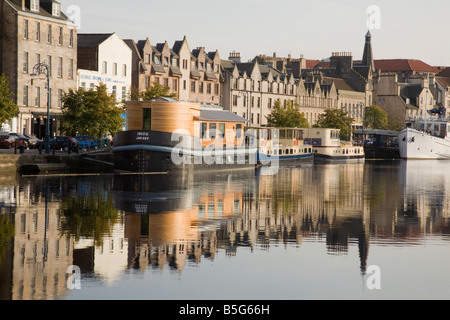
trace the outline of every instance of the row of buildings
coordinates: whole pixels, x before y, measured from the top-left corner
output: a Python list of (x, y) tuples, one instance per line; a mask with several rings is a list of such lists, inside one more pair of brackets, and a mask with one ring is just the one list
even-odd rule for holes
[[(1, 0), (0, 13), (0, 72), (6, 75), (20, 112), (11, 122), (2, 126), (2, 130), (21, 132), (44, 137), (47, 120), (47, 92), (49, 96), (51, 133), (57, 135), (61, 116), (61, 96), (70, 89), (82, 88), (92, 90), (101, 83), (106, 84), (108, 89), (120, 102), (136, 98), (136, 93), (141, 92), (156, 82), (170, 89), (181, 101), (198, 102), (204, 105), (220, 106), (247, 119), (251, 125), (260, 126), (268, 124), (266, 118), (278, 100), (284, 107), (289, 103), (299, 107), (311, 125), (315, 124), (319, 116), (328, 108), (342, 108), (353, 118), (355, 127), (362, 126), (365, 108), (373, 104), (379, 105), (387, 111), (391, 119), (402, 124), (406, 117), (418, 117), (426, 115), (426, 110), (439, 109), (444, 113), (449, 104), (450, 69), (433, 67), (419, 60), (374, 60), (370, 33), (366, 33), (362, 60), (355, 60), (349, 52), (334, 52), (329, 59), (322, 60), (258, 55), (253, 60), (242, 62), (239, 52), (231, 52), (226, 59), (222, 58), (217, 50), (207, 51), (204, 47), (190, 48), (186, 37), (170, 46), (168, 42), (152, 44), (149, 38), (143, 40), (123, 39), (116, 33), (100, 34), (82, 34), (77, 32), (77, 27), (61, 10), (59, 2), (52, 0)], [(34, 75), (34, 67), (40, 63), (45, 63), (49, 68), (50, 86), (47, 91), (45, 78)]]

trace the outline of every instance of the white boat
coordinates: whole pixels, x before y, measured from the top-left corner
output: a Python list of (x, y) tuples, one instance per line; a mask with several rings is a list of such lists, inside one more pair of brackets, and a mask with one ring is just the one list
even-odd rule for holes
[(304, 129), (294, 128), (282, 128), (260, 127), (248, 127), (246, 131), (256, 138), (257, 156), (258, 165), (263, 166), (274, 166), (274, 164), (282, 166), (293, 166), (308, 162), (312, 163), (314, 158), (312, 147), (304, 144)]
[(401, 131), (398, 136), (400, 157), (404, 159), (450, 159), (450, 139), (448, 136), (449, 129), (447, 120), (425, 120), (409, 123), (406, 128)]
[(305, 144), (312, 146), (315, 157), (315, 162), (333, 162), (337, 161), (341, 162), (354, 161), (360, 161), (365, 159), (364, 147), (360, 146), (357, 146), (350, 142), (340, 140), (340, 129), (320, 128), (310, 128), (305, 130)]

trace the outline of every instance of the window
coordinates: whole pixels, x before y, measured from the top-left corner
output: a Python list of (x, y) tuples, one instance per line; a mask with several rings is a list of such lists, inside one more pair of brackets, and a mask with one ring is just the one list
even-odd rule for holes
[(39, 0), (31, 0), (30, 9), (31, 11), (35, 11), (35, 12), (39, 10)]
[(125, 77), (127, 76), (127, 65), (125, 64), (123, 64), (123, 69), (122, 67), (123, 73), (122, 75)]
[(219, 84), (215, 84), (215, 94), (218, 95), (219, 93)]
[(23, 30), (24, 39), (28, 39), (29, 35), (29, 22), (28, 20), (24, 20), (24, 32)]
[(117, 75), (118, 71), (117, 63), (114, 63), (113, 66), (113, 75)]
[(72, 29), (70, 29), (69, 34), (69, 47), (73, 47), (74, 43), (74, 30)]
[(60, 16), (60, 6), (59, 4), (54, 2), (53, 5), (52, 12), (53, 16)]
[(146, 64), (150, 64), (151, 62), (151, 55), (149, 54), (145, 54), (144, 59), (144, 63)]
[(51, 56), (47, 56), (47, 61), (49, 76), (53, 75), (52, 74), (52, 58)]
[(207, 83), (207, 94), (211, 94), (211, 83)]
[(102, 72), (103, 74), (107, 74), (107, 62), (105, 61), (103, 61), (102, 66)]
[(80, 87), (85, 90), (86, 88), (86, 82), (81, 82)]
[(63, 95), (63, 91), (62, 89), (58, 89), (58, 104), (59, 108), (62, 108), (62, 101)]
[(94, 83), (90, 83), (90, 91), (94, 91), (95, 87), (95, 84)]
[(188, 60), (184, 59), (183, 62), (183, 69), (188, 69)]
[[(242, 137), (242, 124), (236, 124), (236, 138), (239, 139)], [(244, 117), (245, 119), (245, 114)]]
[(220, 139), (224, 139), (225, 137), (225, 123), (219, 123), (218, 132), (218, 138)]
[(209, 138), (211, 139), (215, 139), (216, 137), (216, 130), (217, 124), (215, 123), (210, 123), (209, 132)]
[(73, 59), (69, 59), (69, 78), (72, 79), (73, 79), (74, 73), (74, 61)]
[(191, 81), (191, 92), (195, 93), (195, 81)]
[(35, 104), (36, 107), (40, 107), (40, 99), (41, 101), (40, 97), (41, 93), (40, 94), (41, 89), (40, 87), (36, 87), (36, 91)]
[(113, 86), (112, 89), (112, 93), (115, 97), (117, 94), (117, 86)]
[(47, 30), (47, 43), (51, 44), (52, 42), (52, 26), (50, 25), (48, 25)]
[(145, 79), (145, 86), (146, 88), (150, 87), (150, 76), (146, 76)]
[(151, 108), (144, 108), (143, 111), (143, 130), (151, 131)]
[(165, 67), (169, 66), (169, 60), (166, 56), (165, 58), (164, 56), (163, 61)]
[(60, 57), (58, 59), (58, 77), (62, 78), (63, 76), (63, 59), (64, 58)]
[(206, 139), (207, 137), (207, 123), (201, 123), (200, 130), (200, 138), (202, 139)]
[(58, 32), (58, 45), (63, 45), (63, 27), (59, 27)]
[(187, 81), (185, 80), (183, 80), (183, 90), (186, 90), (187, 88)]
[(28, 92), (28, 87), (26, 84), (23, 88), (23, 104), (24, 106), (28, 106), (28, 101), (29, 97)]
[(172, 89), (173, 91), (177, 91), (178, 89), (178, 80), (176, 79), (172, 79)]
[(28, 73), (28, 64), (29, 66), (28, 59), (29, 55), (28, 52), (24, 52), (23, 70), (23, 72)]
[(203, 95), (204, 89), (204, 83), (203, 82), (199, 82), (199, 93), (202, 93)]
[(40, 22), (37, 22), (36, 25), (36, 41), (39, 42), (40, 42)]
[(122, 89), (122, 100), (126, 100), (127, 98), (127, 93), (126, 86), (123, 86)]
[(41, 58), (40, 59), (40, 55), (38, 52), (36, 55), (36, 64), (40, 64)]

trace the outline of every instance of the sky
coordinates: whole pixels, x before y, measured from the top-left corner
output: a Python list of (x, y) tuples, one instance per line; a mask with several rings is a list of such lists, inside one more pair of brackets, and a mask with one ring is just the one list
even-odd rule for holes
[(167, 41), (171, 48), (176, 41), (186, 37), (191, 50), (203, 46), (207, 52), (218, 50), (220, 57), (227, 60), (230, 52), (240, 52), (243, 61), (250, 60), (261, 53), (271, 56), (275, 53), (279, 57), (286, 57), (290, 54), (294, 59), (303, 56), (308, 59), (325, 59), (331, 56), (332, 52), (351, 52), (355, 61), (362, 58), (366, 32), (370, 29), (375, 59), (418, 59), (434, 66), (450, 66), (450, 41), (448, 37), (450, 4), (449, 0), (272, 0), (131, 0), (127, 1), (111, 0), (60, 0), (63, 10), (76, 21), (80, 28), (78, 33), (109, 33), (116, 32), (121, 38), (139, 40), (149, 38), (152, 45)]

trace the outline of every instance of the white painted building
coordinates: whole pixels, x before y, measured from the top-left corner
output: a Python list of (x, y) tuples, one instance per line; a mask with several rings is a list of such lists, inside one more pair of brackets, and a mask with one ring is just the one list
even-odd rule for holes
[(118, 101), (123, 101), (128, 99), (130, 92), (132, 80), (132, 51), (124, 41), (115, 33), (109, 34), (78, 34), (78, 79), (77, 84), (78, 88), (83, 88), (87, 90), (92, 90), (102, 82), (106, 85), (109, 93), (114, 93)]

